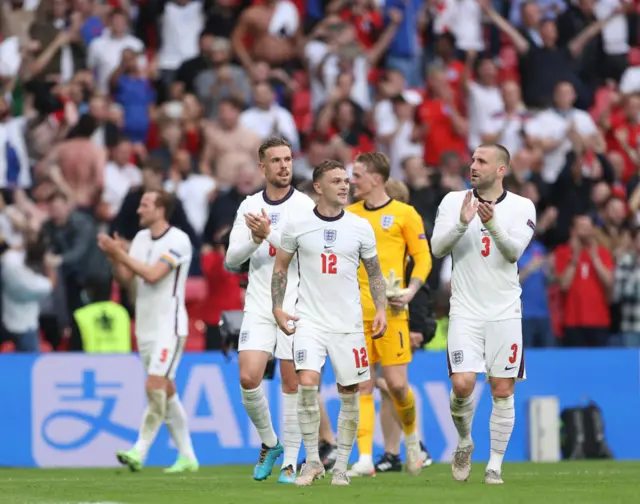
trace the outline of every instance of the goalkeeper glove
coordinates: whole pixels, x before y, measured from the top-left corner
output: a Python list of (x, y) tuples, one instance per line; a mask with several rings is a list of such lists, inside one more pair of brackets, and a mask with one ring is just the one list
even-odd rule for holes
[(396, 277), (394, 270), (389, 270), (389, 279), (385, 278), (386, 284), (386, 295), (387, 299), (398, 297), (402, 296), (410, 292), (409, 288), (401, 288), (402, 281), (402, 277)]

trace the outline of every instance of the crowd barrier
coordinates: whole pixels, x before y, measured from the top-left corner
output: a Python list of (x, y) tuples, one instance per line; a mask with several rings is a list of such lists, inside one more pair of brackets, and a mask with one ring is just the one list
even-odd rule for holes
[[(128, 448), (135, 441), (145, 402), (143, 369), (137, 355), (46, 354), (42, 355), (0, 354), (0, 381), (2, 388), (0, 403), (0, 466), (39, 467), (107, 467), (116, 465), (114, 450)], [(640, 351), (624, 349), (527, 351), (526, 358), (528, 380), (518, 384), (515, 398), (516, 424), (506, 456), (509, 461), (528, 461), (527, 403), (531, 396), (558, 396), (562, 408), (594, 401), (603, 409), (607, 439), (615, 458), (640, 460)], [(217, 352), (184, 355), (177, 376), (177, 386), (189, 418), (196, 453), (202, 465), (255, 463), (260, 442), (244, 411), (239, 391), (237, 362), (227, 360)], [(422, 352), (416, 355), (409, 369), (410, 381), (415, 393), (422, 436), (436, 461), (449, 461), (456, 444), (456, 432), (448, 414), (449, 386), (445, 354), (438, 352)], [(488, 422), (491, 410), (491, 399), (487, 384), (479, 378), (476, 389), (477, 409), (473, 432), (476, 449), (474, 459), (487, 460), (489, 452)], [(177, 453), (163, 426), (149, 455), (147, 465), (170, 465)], [(334, 374), (327, 365), (321, 388), (335, 429), (339, 406)], [(277, 431), (282, 432), (280, 385), (278, 379), (264, 384)], [(382, 452), (381, 432), (377, 422), (374, 452)]]

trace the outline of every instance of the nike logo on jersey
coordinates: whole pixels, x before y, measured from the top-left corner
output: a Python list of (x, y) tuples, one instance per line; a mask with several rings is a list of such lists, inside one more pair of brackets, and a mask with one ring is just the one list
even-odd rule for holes
[(324, 250), (327, 250), (332, 248), (334, 246), (330, 245), (324, 245)]
[(518, 366), (510, 366), (512, 367), (505, 366), (505, 371), (509, 371), (514, 369)]
[(364, 375), (367, 371), (367, 369), (360, 371), (359, 370), (357, 374), (359, 375), (357, 376), (361, 376)]
[(487, 232), (487, 229), (483, 228), (481, 228), (481, 232)]

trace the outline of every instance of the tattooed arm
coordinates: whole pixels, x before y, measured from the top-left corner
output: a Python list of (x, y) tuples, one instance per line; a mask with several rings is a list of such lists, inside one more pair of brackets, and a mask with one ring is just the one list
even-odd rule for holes
[(289, 327), (289, 321), (295, 321), (299, 318), (288, 314), (282, 309), (287, 287), (288, 273), (289, 266), (294, 254), (280, 249), (277, 250), (271, 284), (272, 306), (272, 311), (276, 322), (280, 328), (285, 334), (290, 335), (295, 332), (295, 328)]
[(361, 259), (368, 276), (371, 294), (377, 311), (384, 310), (386, 307), (386, 283), (381, 271), (378, 256), (376, 255), (367, 259)]

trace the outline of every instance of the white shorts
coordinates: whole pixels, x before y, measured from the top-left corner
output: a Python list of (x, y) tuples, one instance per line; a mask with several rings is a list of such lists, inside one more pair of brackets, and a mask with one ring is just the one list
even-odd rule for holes
[(522, 319), (510, 319), (490, 322), (473, 320), (455, 317), (450, 320), (448, 329), (447, 358), (449, 374), (466, 372), (481, 373), (486, 373), (488, 377), (505, 378), (526, 379), (526, 374), (522, 340)]
[(253, 313), (244, 313), (239, 338), (238, 351), (251, 350), (263, 351), (275, 356), (279, 360), (293, 360), (293, 351), (292, 347), (293, 337), (285, 334), (279, 329), (275, 321)]
[(155, 376), (162, 376), (172, 380), (175, 378), (176, 371), (182, 356), (187, 337), (179, 337), (175, 335), (169, 335), (167, 336), (161, 336), (155, 339), (137, 340), (138, 350), (148, 375)]
[(369, 363), (364, 332), (358, 333), (326, 333), (312, 327), (301, 328), (298, 325), (293, 342), (293, 352), (296, 371), (309, 370), (321, 373), (328, 354), (339, 385), (348, 386), (367, 381), (370, 377)]

